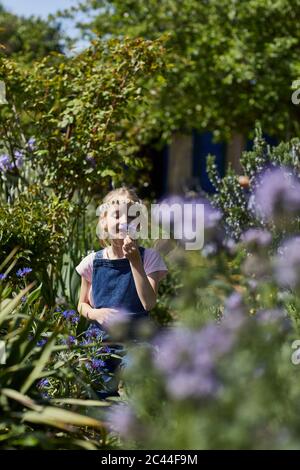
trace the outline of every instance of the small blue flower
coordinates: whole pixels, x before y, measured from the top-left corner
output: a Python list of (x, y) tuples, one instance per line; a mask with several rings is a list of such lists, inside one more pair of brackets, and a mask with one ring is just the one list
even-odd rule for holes
[(49, 380), (46, 377), (45, 379), (41, 379), (38, 383), (38, 388), (45, 388), (49, 386), (50, 384)]
[(96, 161), (94, 157), (90, 155), (88, 155), (85, 159), (87, 163), (91, 166), (95, 168), (96, 166)]
[(2, 280), (6, 278), (8, 276), (5, 274), (0, 273), (0, 280)]
[(100, 372), (103, 367), (105, 367), (105, 363), (103, 360), (99, 359), (93, 359), (90, 361), (85, 363), (85, 366), (89, 372)]
[(76, 344), (76, 338), (74, 336), (70, 335), (71, 336), (68, 336), (67, 340), (67, 344), (72, 345), (72, 344)]
[(109, 353), (111, 352), (111, 348), (110, 348), (106, 345), (102, 347), (101, 347), (98, 352), (99, 354), (103, 353), (101, 354), (105, 353)]
[(105, 366), (105, 362), (103, 360), (99, 359), (92, 359), (92, 361), (91, 365), (93, 369), (100, 369), (104, 367)]
[(89, 345), (93, 343), (93, 340), (91, 339), (85, 339), (79, 343), (81, 345), (79, 346), (84, 346)]
[(91, 326), (85, 333), (85, 337), (88, 339), (91, 339), (98, 340), (102, 339), (103, 333), (100, 329), (95, 326)]
[(26, 268), (27, 267), (23, 268), (20, 268), (16, 273), (17, 276), (19, 277), (23, 277), (32, 271), (32, 269), (30, 268)]
[(27, 145), (28, 147), (31, 151), (34, 150), (36, 146), (35, 147), (36, 139), (33, 137), (32, 137), (28, 140)]
[(22, 151), (16, 150), (15, 152), (14, 150), (15, 164), (19, 169), (23, 164), (23, 159), (24, 155)]
[(74, 324), (78, 323), (80, 317), (78, 317), (80, 316), (75, 314), (71, 319), (71, 322)]
[(47, 342), (47, 339), (45, 338), (43, 338), (37, 342), (37, 346), (40, 347), (44, 346)]
[(1, 154), (3, 155), (0, 155), (0, 171), (5, 172), (13, 169), (13, 165), (10, 159), (9, 155), (5, 154)]
[(62, 312), (63, 317), (67, 320), (69, 320), (74, 324), (76, 324), (79, 320), (79, 316), (75, 310), (66, 310)]

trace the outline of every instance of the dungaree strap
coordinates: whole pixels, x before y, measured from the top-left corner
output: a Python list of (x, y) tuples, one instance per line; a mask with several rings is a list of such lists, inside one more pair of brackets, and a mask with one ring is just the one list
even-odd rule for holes
[[(100, 259), (104, 259), (103, 257), (104, 249), (100, 249), (102, 250), (97, 251), (95, 257), (95, 258)], [(145, 248), (143, 247), (139, 247), (139, 251), (140, 249), (142, 259), (144, 259), (144, 254)]]

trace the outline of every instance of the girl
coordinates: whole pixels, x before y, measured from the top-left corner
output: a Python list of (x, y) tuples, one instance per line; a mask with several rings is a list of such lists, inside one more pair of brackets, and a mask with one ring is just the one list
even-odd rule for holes
[(123, 224), (128, 228), (127, 224), (131, 222), (131, 218), (123, 211), (119, 210), (121, 204), (128, 206), (135, 203), (142, 203), (133, 190), (126, 187), (122, 187), (111, 191), (106, 195), (100, 208), (99, 222), (101, 231), (106, 231), (108, 238), (104, 240), (106, 246), (97, 252), (93, 252), (86, 256), (75, 269), (82, 278), (78, 307), (78, 311), (100, 329), (105, 335), (103, 339), (109, 338), (107, 329), (112, 321), (125, 310), (130, 313), (133, 320), (149, 316), (149, 311), (156, 305), (159, 282), (166, 275), (168, 270), (159, 253), (153, 248), (145, 248), (141, 246), (124, 231)]

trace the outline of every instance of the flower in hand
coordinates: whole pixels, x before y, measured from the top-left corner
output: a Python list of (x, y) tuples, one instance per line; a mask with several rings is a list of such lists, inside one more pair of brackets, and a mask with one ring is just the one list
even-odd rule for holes
[(141, 259), (140, 253), (136, 240), (134, 240), (127, 235), (124, 240), (123, 246), (122, 247), (124, 256), (129, 260), (129, 261), (134, 262), (140, 259)]

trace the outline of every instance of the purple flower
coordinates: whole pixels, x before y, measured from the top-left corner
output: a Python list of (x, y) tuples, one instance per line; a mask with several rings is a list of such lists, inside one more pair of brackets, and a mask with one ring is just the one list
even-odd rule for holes
[(103, 368), (105, 366), (105, 362), (103, 360), (99, 359), (92, 359), (91, 364), (92, 369), (94, 369), (94, 370)]
[(102, 354), (105, 353), (107, 354), (111, 352), (111, 348), (110, 348), (106, 345), (102, 347), (98, 350), (98, 354)]
[(242, 327), (246, 320), (246, 316), (245, 307), (243, 300), (243, 296), (238, 292), (234, 292), (225, 300), (224, 309), (224, 313), (222, 322), (224, 327), (225, 328), (231, 331), (235, 331)]
[(86, 346), (91, 344), (95, 341), (92, 339), (86, 339), (82, 340), (79, 344), (81, 346)]
[[(92, 340), (96, 341), (101, 340), (104, 334), (104, 331), (94, 325), (92, 325), (85, 331), (84, 335), (86, 340)], [(88, 342), (87, 344), (89, 344)]]
[(135, 415), (132, 409), (127, 405), (122, 404), (120, 405), (115, 405), (110, 408), (107, 414), (107, 423), (110, 430), (119, 434), (124, 438), (129, 438), (134, 436), (138, 434), (139, 428), (137, 420)]
[(15, 151), (14, 152), (15, 161), (17, 168), (18, 168), (22, 167), (23, 163), (23, 159), (24, 155), (22, 151), (17, 150)]
[(286, 218), (286, 215), (293, 216), (300, 214), (300, 181), (292, 172), (289, 168), (282, 166), (283, 167), (271, 168), (264, 171), (262, 175), (259, 176), (254, 193), (254, 201), (252, 201), (257, 216), (267, 221), (280, 222), (280, 218)]
[(23, 277), (25, 276), (33, 270), (30, 268), (25, 268), (27, 267), (23, 268), (22, 268), (17, 271), (16, 274), (19, 277)]
[(279, 309), (271, 309), (269, 310), (262, 310), (257, 312), (255, 317), (259, 324), (266, 324), (273, 323), (284, 320), (287, 318), (283, 310)]
[(46, 378), (42, 379), (38, 382), (38, 388), (45, 388), (49, 386), (50, 384), (49, 380)]
[(0, 171), (5, 172), (13, 169), (13, 166), (10, 158), (9, 155), (5, 154), (1, 154), (3, 155), (0, 155)]
[(6, 278), (8, 276), (6, 274), (0, 273), (0, 280), (2, 280)]
[(103, 360), (94, 358), (93, 359), (86, 362), (85, 361), (85, 366), (88, 371), (92, 373), (93, 372), (98, 372), (98, 373), (105, 367), (105, 363)]
[(226, 299), (225, 304), (225, 310), (230, 310), (228, 311), (237, 310), (239, 311), (243, 309), (243, 297), (240, 293), (235, 291)]
[(36, 139), (33, 137), (32, 137), (28, 140), (27, 145), (28, 149), (32, 151), (35, 149), (36, 145), (35, 146), (36, 142)]
[(79, 320), (79, 314), (74, 310), (66, 310), (62, 312), (63, 317), (67, 320), (68, 320), (72, 323), (76, 324)]
[(167, 388), (169, 392), (174, 398), (179, 399), (184, 399), (188, 397), (195, 398), (202, 396), (215, 396), (219, 388), (219, 383), (213, 373), (209, 372), (210, 373), (199, 373), (188, 371), (184, 372), (180, 372), (169, 377), (167, 384)]
[(208, 200), (203, 198), (173, 196), (169, 196), (161, 201), (155, 208), (153, 212), (153, 219), (159, 225), (161, 225), (166, 234), (173, 234), (175, 239), (179, 240), (185, 244), (190, 243), (198, 249), (202, 248), (205, 237), (205, 242), (213, 240), (218, 231), (222, 215), (220, 211), (214, 208)]
[(222, 241), (222, 245), (223, 247), (226, 251), (227, 252), (232, 255), (233, 254), (235, 254), (237, 250), (237, 244), (234, 239), (230, 238), (226, 238)]
[(96, 166), (96, 161), (94, 157), (90, 155), (87, 155), (87, 157), (85, 159), (88, 164), (92, 167), (95, 168)]
[(74, 336), (70, 335), (69, 335), (67, 339), (67, 344), (69, 345), (76, 344), (76, 338)]
[(37, 342), (37, 346), (40, 347), (44, 346), (47, 342), (47, 339), (45, 338), (43, 338)]
[(19, 168), (22, 166), (23, 162), (23, 154), (20, 150), (15, 150), (14, 153), (14, 161), (8, 154), (4, 154), (0, 155), (0, 171), (6, 172), (10, 170), (13, 170), (15, 167)]
[[(255, 318), (260, 325), (267, 325), (276, 324), (276, 331), (283, 332), (290, 332), (292, 328), (292, 324), (289, 317), (283, 309), (277, 308), (278, 309), (262, 310), (257, 312)], [(269, 333), (267, 336), (269, 341)]]
[(247, 246), (256, 249), (254, 248), (265, 247), (271, 244), (272, 238), (271, 233), (266, 230), (255, 228), (247, 230), (245, 233), (244, 232), (241, 236), (241, 241)]
[(22, 303), (26, 302), (27, 296), (22, 296), (21, 298), (21, 302), (24, 302)]
[(278, 250), (278, 254), (274, 261), (275, 273), (275, 277), (279, 285), (285, 287), (296, 288), (300, 288), (300, 235), (289, 239), (280, 246)]
[[(197, 340), (197, 344), (195, 350), (199, 355), (199, 357), (204, 354), (207, 350), (215, 362), (216, 357), (217, 358), (230, 351), (233, 345), (234, 341), (234, 337), (229, 330), (222, 325), (218, 325), (214, 323), (210, 323), (203, 327), (200, 331), (196, 333)], [(198, 361), (197, 354), (193, 360)]]
[(164, 374), (166, 381), (166, 386), (167, 390), (175, 399), (198, 398), (206, 396), (214, 396), (218, 390), (220, 385), (216, 377), (216, 365), (219, 358), (230, 351), (234, 342), (234, 337), (233, 332), (229, 328), (213, 324), (209, 324), (198, 331), (192, 331), (186, 328), (180, 327), (173, 328), (166, 332), (162, 333), (155, 339), (154, 344), (158, 349), (153, 358), (154, 366)]

